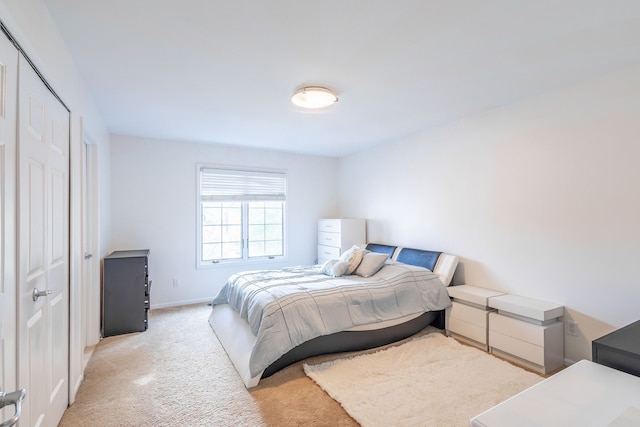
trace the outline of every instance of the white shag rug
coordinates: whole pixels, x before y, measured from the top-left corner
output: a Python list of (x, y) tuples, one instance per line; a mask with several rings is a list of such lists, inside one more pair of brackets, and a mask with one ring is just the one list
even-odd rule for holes
[(304, 364), (305, 373), (334, 399), (358, 422), (364, 427), (383, 426), (468, 426), (471, 418), (531, 386), (541, 381), (543, 377), (520, 368), (497, 358), (479, 349), (464, 345), (439, 333), (432, 333), (401, 345), (370, 354), (313, 365)]

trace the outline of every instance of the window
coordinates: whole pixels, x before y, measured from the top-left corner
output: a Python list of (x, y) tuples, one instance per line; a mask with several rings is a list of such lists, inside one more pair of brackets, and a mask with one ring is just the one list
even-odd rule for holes
[(286, 189), (286, 174), (279, 172), (237, 170), (198, 166), (198, 257), (200, 266), (210, 265), (225, 262), (273, 259), (282, 258), (285, 254), (284, 236)]

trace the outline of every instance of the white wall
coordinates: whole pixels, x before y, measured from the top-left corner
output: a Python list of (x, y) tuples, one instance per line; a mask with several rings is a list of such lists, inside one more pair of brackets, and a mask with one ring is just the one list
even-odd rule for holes
[(590, 357), (592, 340), (613, 329), (639, 319), (640, 283), (640, 142), (640, 67), (634, 67), (544, 96), (420, 134), (406, 140), (342, 158), (339, 170), (341, 185), (340, 199), (341, 215), (368, 218), (368, 240), (425, 249), (442, 250), (461, 256), (462, 269), (457, 281), (564, 304), (567, 308), (565, 317), (578, 322), (579, 337), (565, 336), (565, 356), (570, 362)]
[[(155, 308), (211, 300), (217, 293), (232, 273), (240, 269), (246, 270), (247, 266), (217, 266), (206, 269), (196, 269), (196, 164), (203, 163), (280, 169), (288, 171), (287, 218), (287, 249), (288, 257), (287, 262), (250, 264), (250, 269), (279, 268), (285, 265), (313, 264), (316, 256), (317, 222), (318, 218), (335, 216), (338, 212), (337, 199), (337, 159), (209, 144), (155, 140), (113, 135), (111, 147), (112, 171), (112, 250), (144, 248), (150, 249), (151, 306)], [(180, 280), (180, 287), (173, 288), (173, 278)]]

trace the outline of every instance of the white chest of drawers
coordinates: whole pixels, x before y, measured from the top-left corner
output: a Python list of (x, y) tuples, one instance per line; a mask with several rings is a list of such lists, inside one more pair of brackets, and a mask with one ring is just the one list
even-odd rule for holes
[(365, 220), (361, 219), (320, 219), (318, 223), (318, 242), (317, 263), (321, 264), (328, 260), (334, 259), (338, 259), (342, 253), (352, 247), (353, 245), (366, 243), (366, 235)]
[(489, 299), (489, 307), (498, 310), (489, 314), (489, 344), (491, 352), (541, 373), (546, 374), (561, 368), (564, 364), (564, 322), (560, 320), (564, 314), (564, 306), (549, 302), (513, 295), (502, 295)]
[(496, 311), (488, 306), (488, 300), (492, 297), (503, 295), (503, 293), (469, 285), (447, 286), (448, 295), (452, 298), (452, 306), (446, 310), (446, 335), (453, 336), (458, 339), (481, 348), (488, 352), (488, 318), (490, 311)]

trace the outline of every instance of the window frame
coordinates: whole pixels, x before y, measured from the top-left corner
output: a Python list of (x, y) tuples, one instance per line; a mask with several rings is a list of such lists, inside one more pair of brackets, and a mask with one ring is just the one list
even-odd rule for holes
[[(213, 268), (225, 266), (249, 264), (282, 262), (287, 260), (287, 212), (286, 187), (288, 184), (288, 176), (286, 171), (277, 169), (257, 168), (251, 168), (228, 165), (208, 164), (197, 164), (196, 171), (196, 264), (197, 269), (204, 268)], [(274, 201), (272, 200), (259, 198), (251, 200), (237, 199), (233, 201), (241, 202), (242, 232), (242, 258), (224, 260), (206, 261), (203, 260), (203, 204), (208, 200), (204, 200), (201, 192), (202, 188), (202, 169), (226, 170), (233, 172), (245, 172), (248, 174), (267, 174), (282, 175), (285, 181), (285, 192), (284, 199), (278, 200), (283, 203), (282, 216), (282, 249), (283, 255), (273, 256), (248, 257), (249, 250), (248, 245), (249, 221), (248, 215), (249, 213), (248, 202), (253, 201)]]

